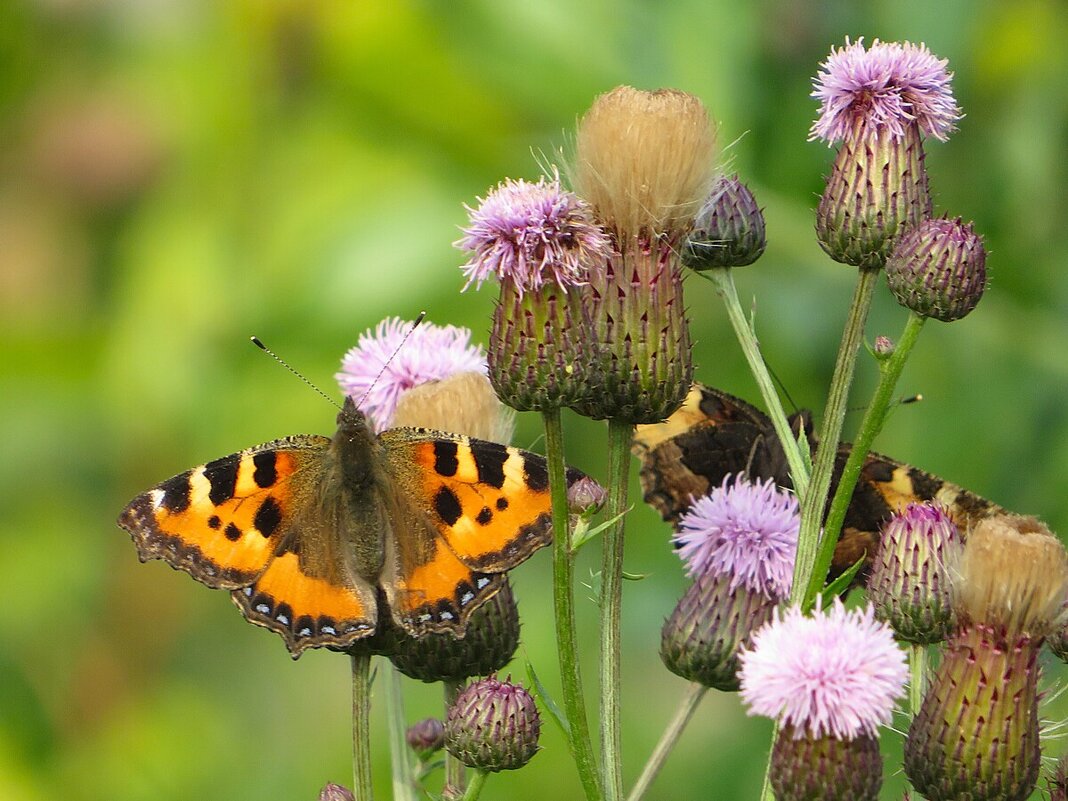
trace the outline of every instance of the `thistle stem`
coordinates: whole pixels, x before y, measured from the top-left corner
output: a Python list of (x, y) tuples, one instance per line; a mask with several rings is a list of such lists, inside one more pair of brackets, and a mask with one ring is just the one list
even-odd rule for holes
[(362, 648), (356, 648), (351, 656), (352, 702), (353, 770), (354, 781), (353, 790), (356, 801), (372, 801), (373, 793), (370, 748), (370, 668), (371, 654)]
[(556, 635), (564, 711), (568, 722), (569, 745), (587, 801), (598, 801), (602, 799), (583, 693), (575, 621), (574, 598), (574, 556), (570, 544), (570, 517), (567, 498), (566, 472), (560, 408), (543, 410), (548, 469), (552, 502), (553, 535), (553, 591)]
[(920, 709), (926, 688), (927, 652), (927, 646), (915, 643), (910, 646), (909, 653), (910, 675), (909, 696), (910, 712), (912, 717), (916, 716)]
[(925, 321), (924, 317), (910, 312), (902, 334), (891, 355), (880, 363), (880, 379), (867, 409), (845, 465), (824, 524), (824, 529), (809, 586), (805, 598), (806, 608), (811, 606), (827, 575), (848, 507), (868, 453), (875, 438), (883, 427), (895, 388), (908, 358)]
[(625, 516), (629, 475), (630, 445), (634, 427), (629, 423), (611, 418), (608, 422), (609, 453), (607, 517), (617, 521), (605, 530), (602, 536), (601, 607), (601, 666), (600, 675), (601, 709), (602, 772), (605, 801), (621, 801), (623, 794), (621, 754), (620, 690), (621, 664), (621, 619)]
[(474, 801), (478, 798), (480, 794), (486, 779), (489, 774), (485, 771), (477, 770), (473, 776), (462, 798), (465, 801)]
[[(454, 799), (466, 797), (465, 792), (467, 788), (467, 778), (464, 764), (446, 750), (445, 755), (445, 775), (442, 795), (442, 799)], [(446, 680), (443, 684), (443, 688), (445, 712), (444, 718), (464, 687), (464, 681)]]
[(808, 487), (811, 466), (798, 446), (797, 437), (799, 433), (792, 430), (761, 353), (759, 343), (752, 325), (746, 317), (739, 301), (731, 268), (716, 268), (695, 273), (712, 283), (716, 292), (723, 301), (738, 341), (746, 358), (787, 459), (795, 492), (799, 497), (803, 497)]
[(627, 801), (639, 801), (656, 778), (707, 691), (706, 687), (696, 682), (691, 682), (686, 694), (683, 698), (674, 716), (667, 726), (638, 779), (627, 797)]
[(391, 753), (393, 801), (416, 801), (416, 782), (412, 761), (412, 754), (405, 737), (406, 723), (400, 674), (398, 670), (391, 665), (389, 671), (389, 677), (385, 684), (389, 726), (389, 734)]
[(824, 576), (817, 576), (813, 570), (826, 503), (845, 416), (847, 403), (855, 368), (856, 354), (861, 342), (876, 280), (881, 271), (877, 269), (859, 268), (857, 281), (838, 352), (822, 423), (809, 489), (801, 498), (801, 520), (790, 602), (795, 603), (804, 598), (803, 609), (810, 609), (822, 585)]

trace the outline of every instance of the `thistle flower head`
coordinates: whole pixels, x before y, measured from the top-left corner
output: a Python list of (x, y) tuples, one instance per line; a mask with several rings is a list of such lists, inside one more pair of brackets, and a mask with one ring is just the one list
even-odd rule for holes
[(540, 720), (533, 697), (522, 686), (511, 683), (510, 679), (503, 682), (492, 676), (468, 685), (459, 695), (448, 711), (445, 726), (445, 742), (448, 752), (470, 767), (490, 772), (517, 769), (526, 764), (538, 750), (537, 744), (540, 732)]
[(1060, 541), (1037, 518), (1003, 515), (982, 521), (968, 536), (954, 586), (954, 606), (963, 624), (975, 623), (995, 628), (1015, 637), (1041, 638), (1049, 634), (1062, 609), (1068, 590), (1068, 555)]
[(895, 645), (891, 629), (875, 619), (872, 607), (847, 611), (837, 599), (830, 610), (815, 610), (812, 617), (805, 617), (797, 606), (787, 610), (754, 634), (752, 647), (742, 652), (741, 693), (751, 713), (772, 717), (811, 737), (833, 736), (839, 739), (852, 739), (861, 735), (873, 736), (878, 726), (890, 722), (895, 698), (900, 695), (908, 673), (903, 652)]
[(904, 136), (906, 127), (915, 122), (926, 135), (944, 141), (962, 115), (950, 88), (952, 74), (946, 71), (947, 60), (938, 58), (923, 44), (872, 41), (870, 49), (865, 49), (862, 38), (852, 44), (847, 38), (844, 48), (833, 49), (815, 79), (812, 95), (820, 101), (820, 112), (810, 131), (809, 139), (822, 139), (829, 144), (845, 139), (860, 119), (868, 131), (886, 127), (897, 139)]
[(675, 541), (691, 575), (701, 575), (709, 572), (731, 576), (731, 591), (744, 584), (750, 591), (763, 593), (772, 598), (781, 599), (789, 595), (799, 527), (799, 510), (796, 497), (777, 488), (771, 479), (761, 483), (752, 483), (739, 474), (732, 482), (730, 476), (725, 477), (721, 486), (696, 501), (679, 522)]
[(462, 268), (468, 280), (465, 289), (473, 283), (477, 286), (491, 276), (512, 279), (520, 296), (526, 291), (533, 291), (552, 281), (562, 288), (585, 284), (591, 267), (604, 260), (610, 251), (610, 240), (594, 219), (588, 204), (576, 195), (563, 189), (557, 176), (550, 180), (542, 176), (537, 183), (508, 179), (501, 183), (473, 208), (465, 206), (470, 216), (469, 226), (463, 229), (464, 236), (454, 244), (472, 257)]
[(344, 394), (360, 401), (360, 407), (370, 418), (377, 432), (389, 427), (400, 396), (412, 387), (431, 381), (441, 380), (457, 372), (472, 371), (486, 373), (485, 353), (481, 347), (470, 344), (471, 330), (450, 325), (440, 326), (425, 322), (412, 329), (413, 323), (396, 317), (387, 319), (360, 335), (357, 345), (343, 356), (341, 371), (335, 375)]

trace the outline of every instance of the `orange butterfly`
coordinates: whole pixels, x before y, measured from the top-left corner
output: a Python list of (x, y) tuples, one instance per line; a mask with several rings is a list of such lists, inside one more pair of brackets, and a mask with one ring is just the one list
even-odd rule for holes
[[(500, 589), (505, 573), (552, 540), (547, 467), (543, 457), (511, 447), (458, 435), (415, 428), (394, 428), (375, 436), (350, 397), (337, 417), (338, 429), (333, 438), (306, 434), (283, 438), (218, 459), (173, 477), (133, 499), (117, 522), (130, 533), (142, 561), (162, 559), (212, 588), (228, 589), (247, 620), (281, 634), (295, 659), (308, 647), (345, 648), (377, 631), (383, 604), (398, 626), (413, 636), (442, 631), (462, 636), (471, 613)], [(568, 486), (583, 476), (579, 471), (568, 469)]]

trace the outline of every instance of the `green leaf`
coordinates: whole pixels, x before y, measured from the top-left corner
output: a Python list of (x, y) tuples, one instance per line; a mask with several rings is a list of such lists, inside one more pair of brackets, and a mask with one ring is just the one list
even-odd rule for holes
[(591, 528), (585, 528), (585, 521), (580, 520), (572, 533), (571, 552), (575, 553), (584, 545), (607, 528), (615, 523), (631, 510), (634, 507), (630, 507), (608, 520), (604, 521), (596, 526)]
[(837, 597), (847, 590), (866, 560), (866, 556), (862, 556), (852, 565), (845, 571), (824, 587), (822, 594), (822, 603), (824, 609)]
[(570, 725), (565, 714), (554, 701), (538, 677), (531, 662), (527, 661), (526, 665), (527, 677), (541, 706), (545, 709), (556, 723), (566, 738), (571, 742), (571, 736)]

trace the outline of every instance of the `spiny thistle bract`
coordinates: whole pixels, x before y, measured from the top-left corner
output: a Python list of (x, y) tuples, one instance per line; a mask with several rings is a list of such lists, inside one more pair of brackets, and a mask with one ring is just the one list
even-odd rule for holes
[(755, 262), (764, 252), (766, 245), (765, 220), (752, 192), (737, 176), (720, 176), (714, 183), (697, 216), (683, 252), (684, 263), (692, 269), (700, 271), (720, 267), (744, 266)]

